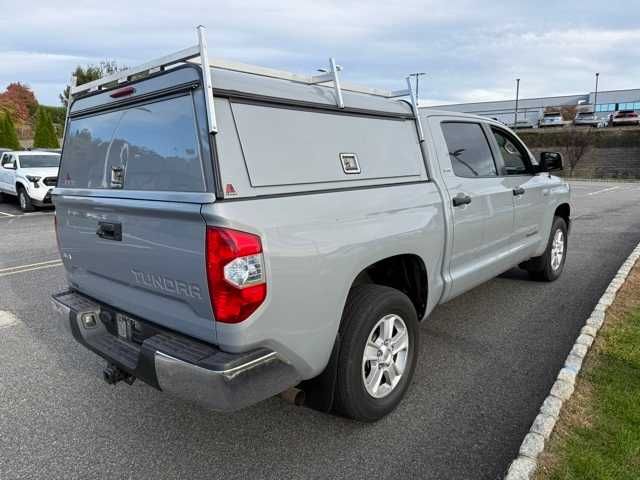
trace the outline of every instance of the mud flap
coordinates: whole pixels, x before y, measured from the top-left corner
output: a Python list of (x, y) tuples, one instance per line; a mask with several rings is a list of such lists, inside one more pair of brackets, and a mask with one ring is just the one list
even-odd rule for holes
[(304, 405), (327, 414), (332, 411), (337, 377), (338, 358), (341, 342), (340, 334), (338, 332), (329, 361), (324, 371), (319, 375), (309, 380), (302, 381), (299, 386), (305, 393), (306, 399)]

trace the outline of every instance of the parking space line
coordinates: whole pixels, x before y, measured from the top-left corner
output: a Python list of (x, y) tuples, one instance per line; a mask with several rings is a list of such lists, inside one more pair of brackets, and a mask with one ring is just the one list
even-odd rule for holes
[(18, 215), (14, 214), (7, 214), (3, 212), (0, 212), (0, 214), (7, 215), (5, 216), (0, 216), (0, 220), (6, 220), (15, 219), (28, 218), (40, 216), (49, 216), (54, 215), (54, 212), (40, 212), (21, 214)]
[(616, 187), (611, 187), (600, 190), (593, 192), (588, 193), (587, 195), (591, 196), (619, 189), (620, 187), (618, 186), (614, 186)]
[(18, 323), (18, 319), (11, 312), (0, 310), (0, 328), (14, 325)]
[(29, 272), (37, 270), (45, 269), (54, 267), (58, 267), (63, 265), (62, 261), (58, 260), (51, 261), (43, 262), (28, 265), (24, 265), (2, 269), (0, 269), (0, 278), (16, 274)]
[(59, 259), (54, 259), (54, 260), (39, 262), (34, 263), (30, 264), (16, 266), (10, 267), (0, 268), (0, 273), (2, 273), (13, 270), (26, 268), (31, 267), (40, 266), (54, 263), (58, 263), (62, 261)]

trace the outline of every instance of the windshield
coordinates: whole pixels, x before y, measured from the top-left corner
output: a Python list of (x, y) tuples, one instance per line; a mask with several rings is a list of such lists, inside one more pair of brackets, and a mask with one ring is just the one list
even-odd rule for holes
[(543, 115), (545, 116), (543, 117), (548, 118), (555, 118), (560, 117), (560, 114), (558, 113), (547, 113)]
[(28, 169), (33, 168), (59, 167), (60, 161), (60, 155), (20, 155), (19, 158), (21, 168)]

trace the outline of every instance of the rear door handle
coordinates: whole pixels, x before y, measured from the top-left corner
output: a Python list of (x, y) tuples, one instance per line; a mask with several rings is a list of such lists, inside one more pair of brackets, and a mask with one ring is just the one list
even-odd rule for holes
[(521, 187), (518, 187), (513, 189), (513, 195), (515, 196), (522, 195), (525, 193), (525, 189)]
[(107, 240), (122, 241), (122, 227), (121, 223), (99, 222), (96, 233), (100, 238)]
[(464, 194), (460, 194), (458, 195), (452, 199), (453, 206), (456, 207), (464, 205), (470, 204), (472, 200), (470, 196)]

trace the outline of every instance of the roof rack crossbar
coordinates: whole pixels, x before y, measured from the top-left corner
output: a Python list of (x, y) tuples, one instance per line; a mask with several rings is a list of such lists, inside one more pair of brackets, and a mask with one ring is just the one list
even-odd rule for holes
[(204, 26), (201, 25), (197, 27), (199, 46), (199, 53), (201, 64), (203, 82), (203, 86), (205, 90), (205, 101), (207, 112), (208, 129), (210, 133), (217, 133), (218, 131), (217, 123), (214, 106), (213, 87), (211, 75), (211, 70), (208, 64), (208, 58), (209, 60), (206, 38), (206, 30)]
[(407, 87), (406, 94), (401, 96), (406, 96), (407, 93), (410, 97), (410, 101), (415, 120), (419, 141), (423, 142), (425, 138), (419, 111), (417, 98), (412, 86), (411, 81), (411, 75), (406, 77)]
[(342, 67), (336, 64), (335, 60), (332, 56), (329, 60), (331, 70), (320, 75), (313, 76), (306, 82), (312, 85), (322, 83), (333, 82), (336, 95), (337, 104), (339, 108), (344, 109), (344, 103), (339, 75), (339, 73), (342, 69)]

